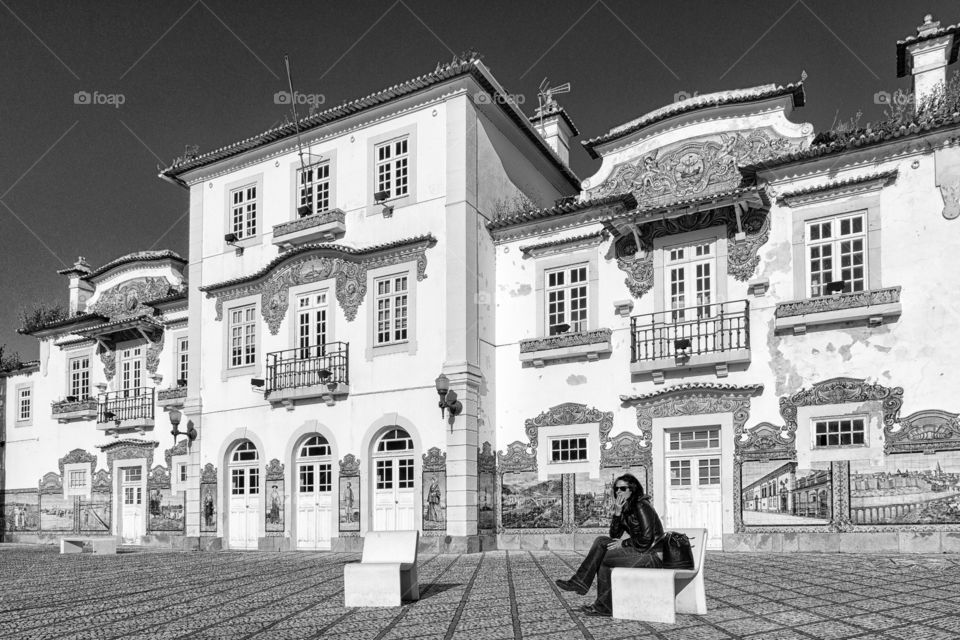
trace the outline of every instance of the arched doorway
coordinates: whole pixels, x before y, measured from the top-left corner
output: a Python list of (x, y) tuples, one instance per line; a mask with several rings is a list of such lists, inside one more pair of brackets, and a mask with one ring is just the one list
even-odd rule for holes
[(320, 435), (315, 435), (306, 439), (299, 447), (296, 458), (296, 494), (297, 504), (296, 537), (298, 549), (329, 549), (331, 544), (333, 512), (332, 495), (332, 467), (331, 448), (326, 438)]
[(229, 548), (234, 549), (257, 549), (261, 517), (261, 490), (259, 456), (256, 446), (250, 440), (245, 440), (235, 446), (229, 456), (228, 470), (230, 478), (229, 513), (228, 527), (229, 533)]
[(374, 464), (374, 514), (373, 529), (377, 531), (404, 530), (417, 529), (415, 514), (416, 497), (414, 465), (414, 444), (409, 434), (403, 428), (395, 427), (386, 431), (376, 443), (373, 454)]

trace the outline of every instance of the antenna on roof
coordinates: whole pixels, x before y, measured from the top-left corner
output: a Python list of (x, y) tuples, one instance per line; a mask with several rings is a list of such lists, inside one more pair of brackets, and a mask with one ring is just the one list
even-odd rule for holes
[(546, 76), (539, 85), (538, 94), (538, 114), (540, 118), (541, 127), (545, 108), (557, 104), (552, 96), (562, 93), (568, 93), (572, 90), (569, 82), (553, 87), (549, 86), (548, 78)]
[(301, 170), (304, 169), (303, 153), (299, 127), (299, 121), (296, 109), (296, 95), (293, 90), (292, 77), (290, 69), (289, 57), (285, 53), (284, 60), (287, 74), (289, 90), (290, 100), (293, 113), (297, 140), (298, 152), (300, 162)]

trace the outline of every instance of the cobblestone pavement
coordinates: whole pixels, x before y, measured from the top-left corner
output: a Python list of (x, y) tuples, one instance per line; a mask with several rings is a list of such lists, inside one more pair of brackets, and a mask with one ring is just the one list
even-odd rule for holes
[(675, 625), (641, 623), (583, 616), (578, 607), (593, 601), (594, 589), (586, 596), (557, 590), (552, 580), (570, 575), (583, 556), (574, 552), (497, 551), (471, 555), (427, 555), (420, 558), (421, 601), (394, 609), (344, 609), (342, 566), (359, 555), (300, 552), (268, 553), (216, 552), (210, 553), (140, 552), (115, 555), (59, 555), (55, 548), (0, 545), (0, 637), (21, 639), (244, 639), (273, 640), (329, 637), (343, 640), (413, 638), (426, 640), (577, 639), (657, 638), (669, 640), (841, 638), (935, 640), (960, 638), (960, 556), (816, 554), (708, 553), (705, 565), (709, 613), (703, 616), (679, 615)]

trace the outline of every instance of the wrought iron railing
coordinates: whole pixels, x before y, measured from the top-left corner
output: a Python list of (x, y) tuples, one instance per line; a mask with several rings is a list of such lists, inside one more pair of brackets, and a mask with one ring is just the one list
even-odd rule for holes
[(154, 419), (154, 387), (138, 387), (132, 389), (103, 393), (98, 395), (98, 412), (97, 423), (104, 423), (140, 419)]
[(631, 317), (631, 362), (637, 362), (669, 358), (685, 359), (691, 356), (749, 348), (749, 300), (709, 304), (636, 316)]
[(331, 342), (324, 344), (269, 353), (267, 355), (266, 390), (268, 394), (272, 391), (319, 385), (335, 386), (349, 384), (348, 372), (349, 352), (349, 342)]

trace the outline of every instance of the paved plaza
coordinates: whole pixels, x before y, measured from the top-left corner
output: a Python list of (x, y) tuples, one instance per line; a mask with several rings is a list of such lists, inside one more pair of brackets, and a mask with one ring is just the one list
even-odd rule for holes
[(358, 554), (295, 552), (136, 552), (107, 556), (86, 554), (61, 556), (54, 547), (0, 546), (0, 637), (21, 639), (267, 639), (337, 638), (345, 640), (410, 638), (440, 640), (661, 638), (669, 640), (843, 638), (946, 640), (960, 637), (960, 555), (746, 554), (708, 553), (705, 567), (709, 613), (703, 616), (679, 615), (675, 625), (649, 624), (583, 616), (578, 607), (593, 600), (595, 590), (584, 596), (557, 590), (552, 580), (569, 576), (583, 555), (575, 552), (496, 551), (472, 555), (425, 555), (420, 558), (421, 601), (394, 609), (344, 609), (342, 564), (359, 559)]

